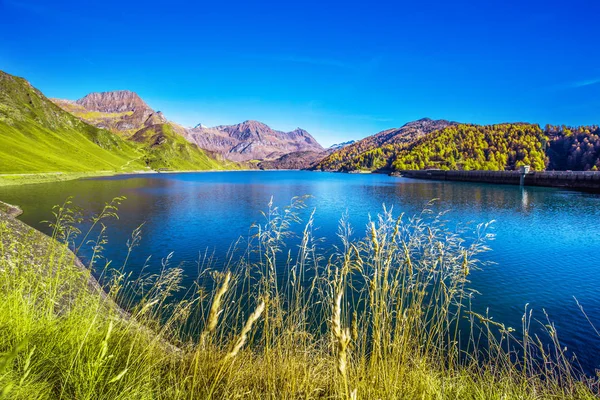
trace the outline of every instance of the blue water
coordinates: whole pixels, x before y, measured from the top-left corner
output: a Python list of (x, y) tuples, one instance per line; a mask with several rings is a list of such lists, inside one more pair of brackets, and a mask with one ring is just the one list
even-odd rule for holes
[(482, 257), (497, 264), (471, 274), (472, 286), (481, 293), (474, 301), (475, 309), (483, 312), (488, 308), (494, 319), (516, 328), (520, 327), (525, 304), (534, 309), (534, 318), (544, 321), (543, 309), (556, 324), (560, 339), (570, 350), (575, 352), (587, 371), (600, 367), (600, 340), (578, 308), (574, 296), (581, 303), (592, 322), (600, 329), (600, 231), (600, 196), (551, 188), (521, 188), (513, 186), (413, 180), (374, 174), (342, 174), (307, 172), (238, 172), (163, 174), (102, 178), (15, 187), (0, 188), (0, 200), (19, 205), (24, 211), (21, 220), (48, 233), (48, 228), (39, 221), (51, 219), (51, 207), (64, 201), (67, 196), (75, 196), (75, 202), (91, 212), (97, 212), (115, 196), (123, 195), (128, 198), (120, 207), (120, 221), (109, 225), (105, 256), (119, 266), (126, 249), (125, 244), (132, 230), (144, 222), (143, 238), (128, 268), (136, 272), (151, 254), (150, 268), (159, 268), (161, 259), (174, 252), (171, 265), (182, 265), (191, 281), (196, 277), (198, 258), (207, 251), (222, 261), (231, 244), (241, 236), (248, 235), (253, 222), (262, 222), (261, 210), (265, 210), (270, 197), (279, 205), (288, 204), (293, 196), (311, 195), (307, 202), (310, 209), (315, 208), (316, 234), (334, 243), (339, 218), (347, 211), (358, 235), (363, 233), (370, 213), (373, 217), (382, 210), (382, 204), (394, 207), (395, 212), (418, 213), (431, 199), (437, 199), (434, 209), (438, 211), (450, 210), (447, 217), (451, 224), (496, 220), (493, 231), (497, 239), (490, 243), (493, 251)]

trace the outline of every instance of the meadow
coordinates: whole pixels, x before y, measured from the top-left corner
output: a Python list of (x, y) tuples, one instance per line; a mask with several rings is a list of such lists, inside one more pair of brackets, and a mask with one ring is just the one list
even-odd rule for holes
[[(161, 273), (134, 276), (127, 272), (127, 261), (144, 234), (144, 225), (133, 231), (127, 245), (124, 265), (115, 265), (102, 257), (107, 224), (118, 224), (118, 207), (123, 198), (116, 198), (89, 222), (90, 230), (80, 231), (82, 215), (69, 201), (54, 209), (51, 238), (0, 212), (0, 397), (14, 399), (208, 399), (212, 398), (433, 399), (597, 399), (598, 378), (585, 376), (561, 345), (552, 321), (544, 321), (546, 338), (530, 334), (534, 318), (526, 307), (520, 327), (510, 327), (471, 309), (478, 293), (470, 286), (469, 275), (473, 270), (487, 267), (480, 257), (494, 243), (486, 223), (470, 229), (454, 230), (444, 224), (444, 215), (427, 209), (417, 215), (396, 215), (385, 208), (368, 226), (361, 240), (351, 239), (354, 229), (345, 217), (340, 220), (337, 247), (323, 251), (312, 216), (302, 222), (299, 211), (305, 206), (301, 198), (294, 199), (288, 207), (278, 208), (270, 204), (251, 234), (234, 244), (226, 260), (218, 263), (208, 255), (200, 260), (197, 282), (190, 288), (182, 289), (183, 270), (164, 258)], [(77, 253), (88, 245), (93, 251), (88, 267), (78, 262)]]

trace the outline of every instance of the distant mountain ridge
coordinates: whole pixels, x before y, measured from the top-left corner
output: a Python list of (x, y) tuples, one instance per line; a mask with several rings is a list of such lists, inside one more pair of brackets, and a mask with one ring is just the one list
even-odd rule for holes
[(97, 92), (93, 92), (74, 102), (91, 111), (96, 111), (110, 113), (117, 113), (130, 111), (147, 110), (152, 113), (154, 111), (134, 92), (127, 90), (116, 90), (118, 91)]
[(125, 90), (112, 91), (91, 93), (75, 101), (58, 99), (52, 99), (60, 107), (92, 125), (109, 130), (127, 139), (143, 151), (143, 156), (139, 158), (149, 167), (153, 169), (188, 170), (199, 170), (233, 168), (237, 166), (199, 148), (194, 144), (185, 140), (185, 128), (175, 123), (168, 121), (162, 112), (153, 110), (136, 92)]
[(289, 169), (308, 170), (313, 168), (328, 155), (356, 142), (357, 141), (351, 140), (346, 142), (335, 144), (321, 151), (298, 151), (284, 155), (274, 160), (267, 160), (259, 163), (258, 166), (261, 169)]
[(327, 148), (328, 151), (336, 151), (341, 149), (345, 147), (353, 144), (356, 143), (356, 140), (350, 140), (348, 141), (334, 144)]
[(192, 128), (186, 128), (167, 120), (161, 111), (155, 111), (136, 93), (125, 90), (91, 93), (76, 101), (57, 99), (52, 99), (56, 104), (92, 125), (110, 130), (128, 137), (133, 137), (137, 131), (156, 125), (170, 124), (174, 133), (180, 135), (189, 142), (221, 158), (236, 162), (274, 160), (284, 155), (296, 152), (312, 152), (319, 153), (325, 150), (306, 130), (299, 128), (289, 132), (276, 131), (260, 121), (248, 120), (239, 124), (210, 127), (200, 124)]
[(233, 125), (222, 125), (210, 128), (199, 126), (187, 130), (185, 134), (186, 138), (200, 147), (219, 154), (228, 159), (235, 161), (268, 160), (273, 160), (287, 154), (303, 151), (323, 152), (323, 147), (305, 130), (298, 128), (289, 132), (284, 132), (272, 129), (267, 125), (258, 121), (249, 120)]
[[(92, 93), (76, 101), (54, 99), (55, 103), (81, 120), (100, 128), (106, 128), (135, 144), (133, 151), (144, 154), (139, 158), (150, 168), (197, 169), (217, 169), (234, 167), (231, 161), (244, 163), (245, 167), (256, 167), (262, 169), (314, 169), (326, 171), (386, 171), (437, 168), (441, 169), (488, 170), (515, 169), (522, 165), (530, 165), (536, 170), (547, 169), (600, 170), (600, 129), (596, 126), (585, 126), (573, 128), (548, 126), (542, 130), (537, 124), (513, 123), (490, 125), (469, 124), (425, 118), (407, 123), (399, 128), (388, 129), (360, 140), (341, 143), (325, 149), (304, 129), (298, 128), (289, 132), (278, 131), (259, 121), (248, 120), (238, 124), (210, 127), (200, 124), (193, 128), (186, 128), (167, 120), (160, 111), (155, 111), (133, 91), (122, 90), (111, 92)], [(90, 126), (76, 124), (74, 119), (62, 115), (57, 119), (57, 109), (29, 99), (31, 106), (23, 107), (27, 100), (23, 96), (4, 93), (4, 104), (0, 103), (0, 122), (12, 121), (9, 125), (16, 126), (19, 120), (42, 122), (45, 130), (68, 129), (66, 125), (77, 126), (90, 133)], [(117, 149), (125, 143), (103, 133), (94, 142), (110, 147), (110, 143), (117, 144)], [(23, 118), (30, 114), (33, 119)]]

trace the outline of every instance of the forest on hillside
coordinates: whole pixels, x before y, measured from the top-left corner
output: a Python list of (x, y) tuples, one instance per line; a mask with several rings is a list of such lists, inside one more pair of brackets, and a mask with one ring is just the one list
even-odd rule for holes
[(410, 148), (401, 149), (395, 154), (392, 165), (395, 170), (407, 170), (433, 168), (455, 170), (514, 170), (523, 165), (530, 165), (533, 170), (543, 170), (545, 166), (545, 160), (544, 147), (548, 139), (538, 125), (524, 124), (504, 124), (485, 126), (461, 124), (447, 127), (428, 136), (417, 142)]
[(548, 147), (546, 151), (548, 160), (547, 169), (550, 170), (597, 171), (600, 167), (600, 127), (596, 126), (582, 126), (575, 128), (569, 128), (565, 126), (557, 126), (547, 125), (545, 131), (550, 139)]
[(533, 170), (572, 170), (577, 171), (596, 170), (600, 169), (600, 130), (598, 126), (585, 126), (574, 128), (547, 125), (543, 130), (538, 124), (516, 123), (491, 125), (453, 124), (433, 132), (409, 143), (386, 143), (380, 146), (368, 146), (374, 142), (367, 137), (359, 148), (365, 151), (352, 153), (336, 152), (320, 162), (316, 168), (323, 170), (352, 171), (359, 170), (404, 170), (427, 169), (460, 170), (514, 170), (523, 165), (530, 165)]

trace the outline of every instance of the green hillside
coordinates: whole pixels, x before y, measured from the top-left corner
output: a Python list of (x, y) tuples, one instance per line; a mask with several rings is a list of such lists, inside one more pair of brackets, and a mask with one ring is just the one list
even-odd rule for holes
[(58, 107), (25, 80), (0, 71), (0, 173), (79, 172), (106, 171), (127, 171), (144, 168), (144, 164), (138, 160), (143, 155), (134, 145), (105, 130), (92, 127)]
[(335, 152), (320, 162), (317, 169), (346, 171), (365, 170), (410, 170), (434, 168), (456, 170), (513, 170), (522, 165), (529, 165), (536, 170), (544, 170), (547, 162), (544, 149), (548, 141), (546, 134), (538, 125), (523, 123), (489, 125), (459, 124), (453, 123), (420, 135), (412, 135), (403, 140), (384, 141), (378, 144), (377, 138), (391, 131), (386, 131), (362, 140), (363, 152), (355, 146)]
[(232, 163), (225, 163), (217, 160), (195, 145), (190, 143), (182, 136), (176, 132), (176, 128), (169, 123), (152, 125), (136, 132), (130, 139), (141, 146), (145, 153), (143, 160), (145, 164), (153, 169), (188, 170), (231, 169), (236, 166)]
[(407, 148), (400, 149), (395, 153), (390, 161), (394, 170), (408, 170), (434, 168), (456, 170), (513, 170), (523, 165), (529, 165), (535, 170), (544, 170), (546, 163), (544, 148), (548, 138), (538, 125), (522, 123), (483, 125), (462, 124), (453, 125), (434, 132), (417, 141)]
[[(433, 169), (456, 170), (514, 170), (523, 165), (529, 165), (535, 170), (552, 170), (595, 171), (600, 169), (600, 129), (597, 125), (574, 127), (548, 125), (542, 130), (538, 124), (520, 123), (509, 123), (490, 125), (484, 125), (449, 123), (445, 121), (433, 121), (424, 119), (407, 124), (403, 128), (384, 131), (366, 138), (352, 145), (343, 148), (329, 155), (319, 162), (315, 169), (334, 171), (355, 171), (359, 170), (376, 171)], [(427, 121), (432, 129), (428, 132), (424, 129), (418, 131), (413, 128)], [(440, 127), (445, 122), (446, 126)]]

